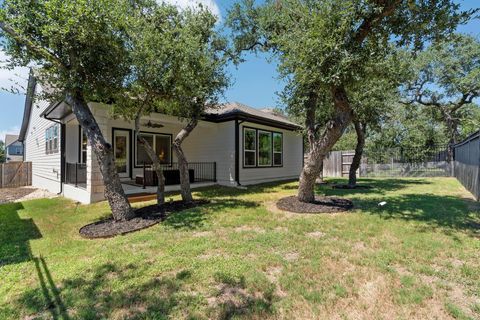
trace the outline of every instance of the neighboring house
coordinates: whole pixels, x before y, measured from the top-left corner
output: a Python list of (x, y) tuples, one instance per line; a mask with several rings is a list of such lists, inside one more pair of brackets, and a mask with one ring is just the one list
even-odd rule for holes
[(18, 140), (19, 136), (18, 135), (14, 135), (6, 134), (5, 139), (5, 152), (6, 162), (19, 162), (23, 161), (23, 157), (24, 151), (23, 143)]
[[(303, 140), (300, 131), (301, 127), (278, 114), (262, 111), (237, 103), (229, 103), (207, 112), (192, 133), (183, 143), (183, 148), (189, 162), (192, 187), (216, 184), (231, 186), (249, 185), (265, 182), (298, 178), (303, 162)], [(31, 99), (33, 92), (40, 93), (42, 88), (31, 75), (28, 90), (20, 139), (25, 145), (25, 161), (32, 161), (32, 182), (33, 186), (47, 189), (83, 203), (97, 202), (104, 199), (104, 188), (97, 161), (69, 105), (62, 101), (52, 104), (42, 101), (35, 101)], [(172, 141), (183, 125), (178, 118), (156, 113), (142, 119), (140, 132), (135, 132), (133, 120), (129, 122), (119, 119), (113, 119), (109, 112), (109, 106), (97, 103), (89, 103), (90, 108), (96, 119), (105, 137), (113, 146), (117, 168), (126, 194), (143, 193), (155, 193), (156, 187), (142, 185), (152, 179), (147, 179), (151, 172), (148, 165), (149, 159), (143, 147), (137, 143), (136, 135), (140, 134), (150, 141), (164, 163), (167, 191), (178, 189), (178, 173), (175, 155), (172, 148)]]

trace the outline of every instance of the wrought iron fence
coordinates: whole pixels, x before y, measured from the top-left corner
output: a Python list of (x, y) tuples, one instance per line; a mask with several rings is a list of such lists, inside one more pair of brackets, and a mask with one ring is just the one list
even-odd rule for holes
[(74, 163), (66, 163), (65, 179), (65, 183), (68, 184), (74, 185), (76, 187), (86, 188), (87, 173), (86, 164)]
[[(448, 161), (448, 152), (446, 146), (430, 146), (432, 147), (416, 148), (372, 149), (368, 149), (364, 151), (359, 171), (359, 176), (364, 177), (417, 177), (452, 176), (452, 163)], [(349, 151), (333, 151), (324, 159), (324, 176), (337, 177), (348, 176), (351, 163), (355, 152), (351, 150)]]
[(370, 149), (365, 151), (362, 159), (362, 163), (360, 169), (360, 176), (367, 177), (423, 177), (448, 176), (452, 176), (452, 165), (448, 160), (448, 152), (446, 146), (432, 146), (428, 147), (384, 149)]

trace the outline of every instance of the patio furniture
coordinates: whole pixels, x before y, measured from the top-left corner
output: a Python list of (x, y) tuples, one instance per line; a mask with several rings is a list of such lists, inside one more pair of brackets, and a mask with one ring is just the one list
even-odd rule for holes
[[(158, 185), (158, 179), (155, 171), (150, 168), (146, 168), (144, 171), (144, 174), (136, 175), (135, 179), (135, 183), (139, 185), (148, 186), (154, 186)], [(180, 171), (177, 169), (167, 169), (163, 171), (165, 179), (165, 185), (176, 185), (180, 184)], [(189, 179), (191, 184), (195, 181), (194, 176), (194, 170), (189, 168)]]

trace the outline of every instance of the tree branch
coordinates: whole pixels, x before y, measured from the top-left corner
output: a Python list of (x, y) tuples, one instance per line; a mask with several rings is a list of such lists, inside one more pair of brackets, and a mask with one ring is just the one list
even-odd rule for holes
[(361, 44), (371, 31), (383, 18), (388, 16), (392, 14), (399, 4), (400, 4), (401, 0), (397, 0), (393, 1), (387, 6), (385, 2), (388, 0), (381, 0), (383, 1), (378, 1), (378, 5), (384, 6), (382, 12), (372, 14), (372, 15), (364, 19), (362, 23), (359, 27), (355, 33), (353, 37), (353, 43)]
[(61, 60), (52, 53), (44, 48), (36, 44), (32, 40), (17, 33), (13, 28), (8, 25), (3, 21), (0, 21), (0, 28), (20, 45), (25, 45), (29, 49), (35, 53), (41, 56), (45, 59), (56, 65), (58, 67), (64, 70), (68, 69)]

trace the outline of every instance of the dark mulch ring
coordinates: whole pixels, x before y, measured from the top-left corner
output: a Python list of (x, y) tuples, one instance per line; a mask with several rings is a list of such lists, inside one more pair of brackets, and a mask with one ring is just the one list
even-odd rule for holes
[(200, 199), (188, 204), (181, 201), (166, 202), (161, 211), (158, 206), (152, 205), (136, 209), (135, 211), (136, 217), (133, 218), (127, 221), (115, 221), (111, 218), (105, 219), (85, 226), (80, 229), (79, 232), (82, 237), (90, 239), (101, 238), (108, 238), (141, 230), (152, 226), (166, 219), (170, 214), (188, 209), (193, 208), (209, 203), (209, 200)]
[(353, 208), (353, 204), (350, 200), (336, 197), (330, 197), (316, 196), (314, 203), (308, 203), (300, 202), (296, 196), (290, 196), (281, 199), (277, 201), (277, 208), (281, 210), (298, 213), (332, 213), (341, 212), (349, 210)]
[(331, 187), (334, 189), (371, 189), (374, 187), (367, 185), (359, 185), (351, 186), (347, 184), (336, 184)]

